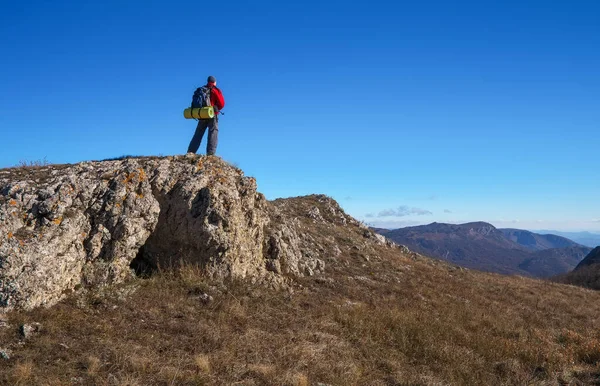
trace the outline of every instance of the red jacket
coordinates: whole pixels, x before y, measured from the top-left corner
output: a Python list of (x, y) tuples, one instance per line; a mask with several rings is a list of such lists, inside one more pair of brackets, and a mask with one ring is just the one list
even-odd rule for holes
[(211, 103), (212, 106), (216, 107), (217, 113), (224, 108), (225, 104), (224, 98), (222, 93), (220, 89), (217, 88), (214, 84), (215, 83), (211, 83), (207, 84), (208, 87), (212, 87), (210, 95)]

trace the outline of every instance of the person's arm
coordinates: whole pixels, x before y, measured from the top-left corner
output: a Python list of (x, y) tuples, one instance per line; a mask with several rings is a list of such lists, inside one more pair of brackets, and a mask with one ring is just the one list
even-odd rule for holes
[(217, 110), (220, 110), (224, 108), (225, 104), (224, 98), (221, 91), (215, 87), (211, 95), (214, 99), (213, 101), (213, 105), (217, 107)]

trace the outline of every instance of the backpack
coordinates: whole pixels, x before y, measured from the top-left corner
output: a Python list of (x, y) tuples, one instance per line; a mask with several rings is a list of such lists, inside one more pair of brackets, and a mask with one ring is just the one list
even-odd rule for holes
[(193, 108), (200, 108), (204, 107), (211, 106), (210, 94), (213, 87), (203, 86), (195, 90), (193, 96), (191, 106)]

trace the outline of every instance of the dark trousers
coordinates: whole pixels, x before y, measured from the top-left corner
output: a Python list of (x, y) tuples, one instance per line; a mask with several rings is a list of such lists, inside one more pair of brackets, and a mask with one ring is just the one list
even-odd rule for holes
[(209, 155), (213, 155), (215, 154), (218, 142), (218, 117), (211, 119), (203, 119), (199, 120), (195, 133), (190, 143), (188, 148), (188, 152), (196, 153), (200, 146), (202, 138), (207, 128), (208, 128), (208, 140), (206, 154)]

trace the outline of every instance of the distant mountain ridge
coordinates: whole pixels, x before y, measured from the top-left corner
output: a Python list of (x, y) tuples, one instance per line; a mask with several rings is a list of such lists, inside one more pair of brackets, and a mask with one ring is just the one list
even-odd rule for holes
[(548, 277), (571, 271), (592, 248), (580, 245), (569, 239), (554, 235), (542, 235), (520, 229), (499, 229), (486, 222), (476, 222), (461, 224), (434, 223), (427, 225), (387, 230), (374, 227), (374, 230), (397, 243), (402, 244), (420, 253), (448, 261), (465, 267), (504, 274), (517, 274), (536, 277)]
[(561, 273), (569, 272), (579, 263), (584, 259), (590, 248), (583, 246), (569, 246), (571, 247), (549, 249), (533, 252), (531, 257), (519, 264), (519, 268), (531, 273), (536, 277), (541, 277), (548, 278)]
[(506, 237), (512, 241), (531, 250), (537, 251), (555, 248), (564, 248), (579, 245), (574, 241), (562, 236), (551, 234), (540, 234), (525, 230), (507, 228), (505, 229), (498, 229), (503, 232)]
[(565, 237), (579, 244), (593, 248), (600, 246), (600, 233), (594, 233), (585, 231), (581, 232), (568, 232), (549, 230), (543, 230), (537, 231), (536, 229), (535, 233), (551, 234), (560, 236)]

